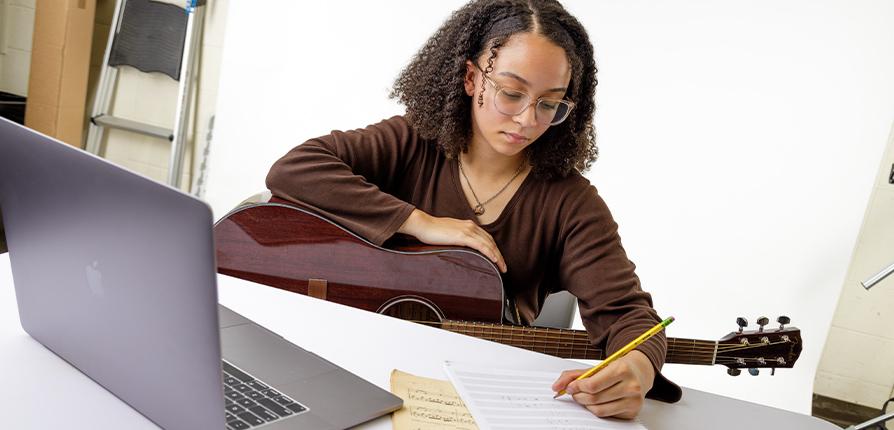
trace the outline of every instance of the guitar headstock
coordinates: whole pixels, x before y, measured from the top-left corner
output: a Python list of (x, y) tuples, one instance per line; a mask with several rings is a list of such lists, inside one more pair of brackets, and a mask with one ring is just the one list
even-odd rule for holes
[(758, 368), (771, 368), (774, 374), (776, 368), (792, 368), (802, 349), (802, 342), (799, 329), (795, 327), (785, 327), (791, 320), (785, 316), (777, 317), (778, 327), (765, 327), (770, 320), (766, 317), (760, 317), (757, 321), (759, 329), (747, 331), (743, 329), (749, 324), (744, 318), (737, 318), (738, 330), (729, 334), (718, 341), (715, 363), (727, 366), (729, 375), (736, 376), (742, 373), (740, 369), (747, 368), (750, 375), (758, 375)]

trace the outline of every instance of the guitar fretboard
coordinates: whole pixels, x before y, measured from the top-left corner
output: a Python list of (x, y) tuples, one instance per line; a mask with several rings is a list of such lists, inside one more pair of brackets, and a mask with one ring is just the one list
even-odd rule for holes
[[(459, 321), (445, 321), (437, 324), (441, 328), (454, 332), (563, 358), (582, 359), (604, 359), (605, 355), (603, 350), (592, 345), (586, 331), (576, 330), (518, 326)], [(668, 348), (666, 362), (684, 364), (711, 365), (715, 363), (718, 342), (714, 342), (679, 338), (668, 338)]]

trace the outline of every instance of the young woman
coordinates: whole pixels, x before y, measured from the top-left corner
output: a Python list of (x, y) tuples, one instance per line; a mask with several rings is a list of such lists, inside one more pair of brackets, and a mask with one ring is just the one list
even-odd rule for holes
[[(597, 79), (592, 46), (582, 25), (555, 0), (477, 0), (456, 11), (430, 39), (396, 81), (392, 95), (406, 105), (406, 114), (354, 131), (332, 133), (297, 146), (273, 165), (266, 182), (273, 194), (305, 206), (379, 245), (397, 232), (413, 235), (425, 244), (469, 246), (491, 259), (502, 273), (505, 291), (515, 304), (507, 318), (522, 325), (533, 322), (548, 294), (564, 289), (578, 297), (582, 320), (593, 343), (613, 353), (660, 321), (621, 244), (616, 223), (596, 190), (582, 175), (596, 158), (595, 134), (592, 125)], [(646, 395), (671, 402), (680, 398), (680, 389), (659, 374), (666, 352), (666, 339), (660, 334), (605, 369), (584, 380), (571, 382), (586, 369), (562, 373), (551, 389), (566, 389), (576, 401), (600, 417), (636, 417)]]

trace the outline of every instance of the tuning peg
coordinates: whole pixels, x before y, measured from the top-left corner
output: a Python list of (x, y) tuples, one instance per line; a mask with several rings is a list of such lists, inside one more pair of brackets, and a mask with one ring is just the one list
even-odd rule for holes
[(776, 321), (780, 324), (779, 329), (779, 330), (783, 330), (785, 325), (790, 323), (790, 318), (786, 316), (779, 316)]
[(759, 374), (759, 370), (756, 368), (749, 368), (748, 371), (749, 374), (753, 376), (757, 376)]
[(769, 319), (767, 317), (761, 316), (763, 317), (758, 318), (757, 323), (758, 324), (760, 328), (759, 328), (758, 332), (763, 332), (763, 327), (769, 323)]
[(741, 370), (737, 368), (728, 368), (727, 371), (728, 374), (732, 376), (738, 376), (741, 374)]
[(742, 317), (737, 317), (736, 322), (739, 327), (738, 333), (742, 333), (743, 329), (748, 325), (748, 323), (746, 319)]

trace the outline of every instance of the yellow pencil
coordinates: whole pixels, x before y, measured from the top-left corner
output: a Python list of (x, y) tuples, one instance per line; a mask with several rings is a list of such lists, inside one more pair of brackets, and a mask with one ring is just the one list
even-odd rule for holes
[[(588, 370), (576, 378), (575, 380), (580, 380), (591, 376), (619, 358), (622, 357), (641, 344), (653, 336), (658, 333), (668, 325), (674, 321), (674, 317), (670, 317), (656, 325), (619, 350), (597, 365)], [(558, 392), (553, 398), (557, 398), (567, 393), (564, 389)]]

